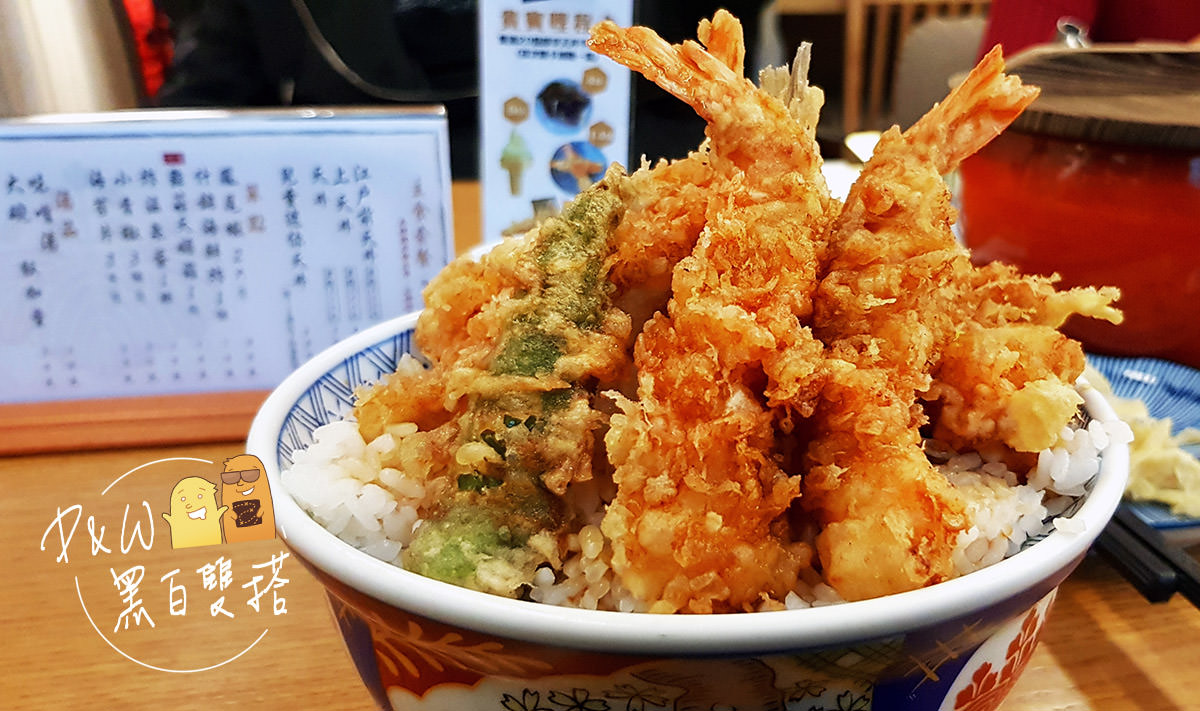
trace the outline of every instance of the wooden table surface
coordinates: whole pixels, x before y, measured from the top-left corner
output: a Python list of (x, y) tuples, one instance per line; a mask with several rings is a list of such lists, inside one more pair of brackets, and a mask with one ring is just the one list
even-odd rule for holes
[[(344, 650), (318, 584), (295, 560), (284, 558), (278, 575), (288, 581), (260, 599), (257, 613), (250, 607), (251, 594), (267, 584), (253, 585), (257, 567), (287, 552), (279, 539), (172, 550), (168, 530), (162, 518), (173, 484), (187, 474), (214, 477), (224, 459), (241, 453), (242, 443), (233, 442), (0, 458), (0, 538), (5, 544), (5, 565), (0, 581), (0, 707), (7, 709), (188, 709), (192, 708), (371, 709), (371, 701)], [(1039, 648), (1003, 709), (1007, 711), (1084, 709), (1168, 711), (1200, 708), (1200, 612), (1178, 597), (1165, 604), (1148, 604), (1100, 559), (1088, 558), (1061, 588)], [(231, 562), (232, 581), (206, 588), (202, 571), (223, 558)], [(144, 570), (135, 605), (127, 604), (118, 581), (138, 566)], [(186, 591), (184, 614), (171, 615), (172, 583)], [(143, 546), (150, 518), (156, 520), (154, 543)], [(211, 607), (220, 596), (231, 618)], [(81, 514), (73, 536), (68, 536), (76, 513)], [(141, 521), (142, 539), (130, 532)]]

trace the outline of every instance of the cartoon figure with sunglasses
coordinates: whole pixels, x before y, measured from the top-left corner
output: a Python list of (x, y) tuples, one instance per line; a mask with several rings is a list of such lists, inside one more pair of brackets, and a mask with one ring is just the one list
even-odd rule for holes
[(274, 515), (270, 490), (264, 466), (255, 455), (243, 454), (226, 459), (221, 477), (221, 500), (223, 505), (228, 507), (222, 521), (226, 543), (271, 539), (276, 536)]

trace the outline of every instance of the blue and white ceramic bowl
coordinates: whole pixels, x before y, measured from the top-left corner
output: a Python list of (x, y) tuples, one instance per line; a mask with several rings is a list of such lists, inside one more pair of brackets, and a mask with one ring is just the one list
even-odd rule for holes
[[(786, 611), (704, 616), (654, 615), (569, 609), (487, 595), (425, 578), (376, 559), (344, 543), (308, 517), (290, 497), (279, 475), (318, 426), (343, 417), (352, 407), (354, 389), (392, 371), (401, 355), (410, 350), (416, 314), (386, 322), (333, 346), (298, 369), (268, 398), (253, 423), (247, 450), (263, 460), (271, 480), (278, 530), (284, 541), (326, 588), (336, 623), (361, 674), (381, 708), (615, 711), (619, 709), (951, 709), (996, 709), (1026, 665), (1036, 645), (1057, 587), (1078, 563), (1117, 507), (1127, 479), (1128, 449), (1116, 442), (1103, 452), (1101, 472), (1073, 515), (1079, 532), (1056, 531), (1009, 558), (977, 572), (921, 590), (865, 601)], [(1112, 411), (1096, 393), (1086, 395), (1090, 413), (1107, 420)]]

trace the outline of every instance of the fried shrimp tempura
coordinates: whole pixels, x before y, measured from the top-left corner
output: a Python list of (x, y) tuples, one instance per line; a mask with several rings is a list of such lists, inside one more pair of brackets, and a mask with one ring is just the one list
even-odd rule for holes
[(614, 287), (614, 302), (632, 318), (634, 335), (654, 313), (665, 310), (671, 291), (671, 274), (679, 260), (691, 253), (704, 226), (710, 198), (728, 180), (713, 169), (706, 148), (702, 148), (681, 159), (669, 162), (664, 160), (652, 167), (645, 165), (630, 176), (627, 211), (614, 236), (615, 248), (609, 259), (608, 272)]
[(916, 397), (932, 383), (930, 371), (958, 330), (957, 285), (972, 270), (967, 252), (956, 243), (950, 228), (954, 218), (949, 191), (940, 176), (1000, 132), (1038, 93), (1002, 73), (1003, 62), (994, 50), (949, 97), (902, 134), (896, 127), (886, 131), (852, 189), (830, 239), (831, 260), (817, 293), (814, 320), (818, 334), (830, 348), (829, 379), (818, 405), (803, 506), (816, 514), (822, 528), (817, 545), (826, 579), (847, 599), (861, 599), (917, 588), (954, 576), (952, 555), (956, 533), (967, 525), (963, 501), (924, 455), (918, 428), (925, 420)]
[(354, 413), (365, 440), (389, 435), (398, 441), (385, 463), (423, 481), (428, 501), (403, 565), (422, 574), (491, 592), (520, 597), (539, 566), (550, 566), (562, 583), (571, 535), (599, 520), (614, 577), (610, 590), (628, 592), (650, 611), (703, 613), (779, 609), (801, 580), (823, 579), (851, 601), (917, 588), (958, 575), (952, 555), (961, 532), (972, 524), (967, 504), (924, 454), (930, 436), (955, 449), (998, 452), (1014, 469), (1054, 442), (1079, 406), (1073, 383), (1083, 367), (1082, 347), (1056, 330), (1073, 315), (1119, 321), (1114, 288), (1055, 290), (1055, 277), (1027, 277), (1004, 265), (975, 266), (950, 230), (956, 216), (942, 176), (1004, 129), (1038, 93), (1005, 73), (999, 50), (991, 51), (960, 86), (906, 132), (887, 130), (843, 206), (828, 195), (814, 133), (824, 95), (806, 82), (808, 53), (803, 47), (791, 68), (764, 69), (758, 88), (743, 76), (745, 51), (740, 23), (724, 10), (699, 25), (696, 40), (672, 46), (648, 28), (598, 24), (588, 46), (641, 73), (694, 108), (707, 123), (705, 143), (684, 159), (642, 166), (629, 176), (616, 166), (563, 210), (525, 235), (504, 241), (477, 262), (460, 258), (430, 283), (415, 339), (429, 367), (405, 367), (387, 382), (361, 393)]
[[(709, 150), (706, 143), (683, 159), (672, 161), (661, 160), (652, 167), (645, 164), (630, 176), (627, 211), (615, 237), (616, 246), (609, 268), (618, 303), (623, 303), (630, 314), (644, 314), (643, 318), (634, 317), (635, 324), (643, 323), (653, 313), (665, 309), (670, 293), (670, 275), (676, 263), (691, 252), (705, 222), (710, 195), (722, 192), (721, 184), (728, 176), (717, 172), (709, 158)], [(743, 74), (745, 51), (739, 29), (731, 26), (732, 17), (720, 16), (711, 21), (702, 20), (698, 35), (708, 46), (709, 53), (737, 76)]]
[(845, 361), (830, 361), (829, 374), (817, 413), (819, 432), (808, 451), (813, 465), (805, 476), (802, 504), (816, 512), (821, 528), (816, 544), (825, 579), (844, 599), (857, 600), (913, 589), (951, 578), (955, 571), (950, 557), (958, 532), (969, 524), (961, 501), (947, 479), (934, 470), (925, 455), (919, 431), (910, 425), (913, 397), (896, 389), (890, 372), (880, 368), (857, 368)]
[[(785, 192), (793, 185), (804, 181), (804, 176), (819, 175), (821, 159), (808, 132), (816, 126), (815, 114), (808, 127), (790, 115), (788, 106), (760, 89), (694, 40), (673, 46), (647, 27), (620, 28), (610, 20), (593, 26), (588, 47), (640, 73), (692, 107), (708, 124), (706, 131), (715, 160), (727, 160), (744, 172), (754, 186)], [(741, 24), (725, 10), (719, 10), (707, 27), (709, 41), (741, 42)], [(805, 84), (805, 90), (820, 93), (820, 89)], [(752, 95), (754, 100), (739, 100)]]
[(874, 153), (852, 187), (829, 240), (831, 258), (819, 288), (814, 323), (815, 331), (841, 357), (862, 365), (885, 368), (896, 375), (900, 389), (924, 390), (929, 384), (928, 365), (937, 357), (938, 349), (954, 335), (961, 313), (958, 284), (973, 271), (966, 249), (958, 244), (950, 228), (955, 218), (949, 190), (941, 177), (997, 134), (1037, 96), (1037, 90), (1022, 86), (1017, 78), (1004, 76), (1001, 56), (994, 49), (960, 86), (903, 134), (895, 126), (882, 134)]
[(831, 353), (829, 382), (818, 407), (804, 502), (823, 525), (817, 544), (826, 578), (845, 598), (859, 599), (912, 589), (952, 577), (955, 534), (967, 523), (961, 499), (924, 456), (918, 428), (928, 420), (920, 400), (936, 402), (939, 409), (934, 435), (954, 446), (975, 449), (998, 442), (1020, 453), (1050, 447), (1082, 403), (1072, 384), (1084, 367), (1081, 348), (1054, 330), (1070, 313), (1111, 317), (1114, 293), (1089, 290), (1056, 293), (1049, 280), (1022, 278), (1004, 267), (976, 268), (950, 231), (955, 215), (942, 176), (1000, 132), (1036, 97), (1037, 91), (1004, 74), (999, 48), (989, 53), (958, 88), (902, 135), (896, 127), (886, 132), (852, 190), (829, 242), (832, 258), (817, 293), (814, 323)]
[[(616, 290), (615, 301), (633, 317), (634, 333), (654, 313), (665, 310), (671, 291), (671, 274), (679, 260), (691, 253), (703, 227), (709, 218), (714, 196), (726, 194), (730, 190), (729, 181), (738, 179), (739, 171), (725, 161), (714, 161), (707, 141), (685, 158), (675, 161), (661, 161), (652, 167), (645, 165), (630, 176), (630, 200), (625, 218), (618, 228), (610, 272)], [(712, 59), (728, 68), (730, 76), (743, 75), (745, 51), (739, 23), (727, 12), (700, 23), (698, 36)], [(785, 69), (772, 75), (775, 95), (786, 103), (794, 96), (809, 98), (792, 109), (810, 121), (814, 131), (821, 99), (819, 89), (793, 86)], [(604, 36), (605, 28), (599, 26), (592, 42), (596, 48), (606, 43), (614, 47), (627, 41), (619, 32)]]
[[(756, 87), (695, 41), (674, 47), (644, 28), (621, 29), (608, 21), (594, 28), (590, 47), (637, 69), (697, 109), (706, 120), (711, 164), (724, 176), (724, 195), (711, 196), (705, 225), (693, 251), (674, 268), (668, 314), (655, 316), (638, 339), (634, 362), (638, 373), (637, 402), (616, 397), (622, 413), (613, 416), (606, 441), (618, 489), (601, 527), (613, 544), (613, 566), (627, 587), (656, 611), (704, 612), (754, 609), (768, 599), (782, 600), (811, 559), (808, 546), (790, 540), (783, 515), (798, 492), (799, 481), (781, 468), (772, 453), (777, 451), (775, 406), (807, 403), (821, 347), (802, 324), (809, 318), (820, 248), (817, 239), (833, 212), (812, 133), (815, 115), (802, 122), (789, 112), (789, 104)], [(699, 33), (725, 57), (740, 56), (741, 27), (728, 13), (720, 12)], [(819, 107), (819, 101), (800, 101), (796, 106)], [(768, 402), (758, 400), (765, 386)]]

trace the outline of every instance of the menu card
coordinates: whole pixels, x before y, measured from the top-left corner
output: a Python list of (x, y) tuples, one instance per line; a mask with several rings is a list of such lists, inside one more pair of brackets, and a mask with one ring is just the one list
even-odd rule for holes
[(484, 209), (483, 242), (496, 242), (506, 235), (523, 233), (601, 177), (611, 162), (628, 163), (631, 79), (629, 71), (587, 49), (586, 42), (591, 25), (608, 18), (622, 25), (632, 24), (632, 0), (542, 0), (535, 2), (516, 0), (486, 0), (480, 3), (481, 110), (481, 178)]
[(316, 352), (366, 326), (420, 307), (420, 290), (452, 256), (447, 130), (441, 108), (411, 111), (383, 110), (226, 112), (135, 112), (0, 123), (0, 319), (0, 404), (268, 389)]

